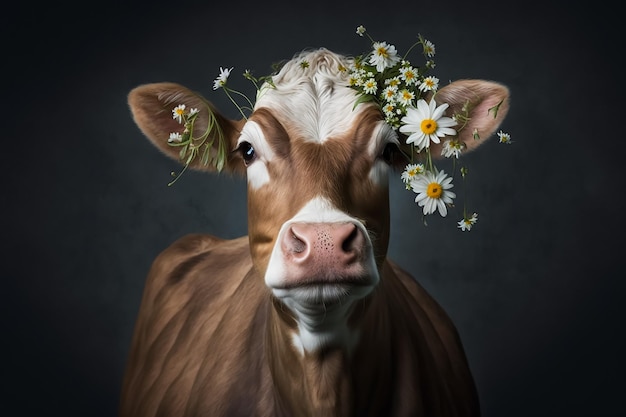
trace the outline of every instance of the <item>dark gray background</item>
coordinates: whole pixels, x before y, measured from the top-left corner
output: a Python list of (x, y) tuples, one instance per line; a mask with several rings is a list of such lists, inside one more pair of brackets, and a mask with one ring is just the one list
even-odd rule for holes
[(125, 361), (146, 273), (153, 258), (174, 239), (188, 232), (206, 232), (232, 238), (246, 233), (244, 179), (188, 173), (174, 188), (165, 186), (175, 165), (156, 151), (133, 125), (125, 98), (130, 89), (144, 82), (175, 81), (202, 92), (232, 117), (238, 116), (221, 92), (211, 90), (220, 66), (234, 67), (232, 82), (249, 88), (239, 74), (249, 67), (259, 75), (270, 71), (270, 65), (305, 48), (322, 47), (357, 55), (370, 47), (354, 30), (363, 23), (374, 38), (391, 42), (404, 52), (420, 33), (437, 45), (436, 74), (443, 82), (461, 78), (491, 78), (511, 87), (512, 110), (502, 126), (516, 141), (510, 148), (492, 141), (467, 158), (470, 168), (469, 199), (481, 218), (471, 234), (454, 230), (453, 219), (433, 220), (424, 228), (411, 196), (398, 181), (392, 181), (392, 240), (389, 255), (409, 270), (443, 305), (459, 328), (479, 390), (485, 416), (618, 416), (625, 411), (624, 323), (623, 219), (623, 80), (615, 59), (623, 53), (621, 25), (614, 12), (595, 4), (580, 5), (521, 2), (324, 2), (281, 2), (262, 5), (228, 2), (201, 5), (191, 2), (95, 2), (69, 7), (25, 3), (2, 13), (4, 60), (2, 169), (4, 194), (2, 284), (3, 408), (22, 407), (18, 415), (115, 416)]

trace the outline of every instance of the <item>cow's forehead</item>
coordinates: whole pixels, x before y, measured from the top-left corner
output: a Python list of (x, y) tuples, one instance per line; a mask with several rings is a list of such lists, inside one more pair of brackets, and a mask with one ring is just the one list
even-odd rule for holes
[(297, 138), (307, 141), (322, 143), (330, 138), (343, 136), (353, 128), (360, 112), (355, 107), (357, 96), (356, 91), (348, 87), (348, 77), (346, 69), (350, 64), (350, 59), (323, 49), (317, 51), (301, 54), (285, 64), (279, 73), (273, 77), (273, 86), (266, 85), (261, 89), (254, 109), (266, 108), (271, 110), (274, 116), (285, 129), (291, 133), (297, 133)]

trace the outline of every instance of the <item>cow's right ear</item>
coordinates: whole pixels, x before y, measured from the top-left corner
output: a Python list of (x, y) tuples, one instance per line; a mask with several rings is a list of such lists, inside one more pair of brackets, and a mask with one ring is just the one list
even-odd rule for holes
[[(245, 119), (237, 121), (226, 118), (209, 102), (202, 96), (176, 83), (156, 83), (142, 85), (135, 88), (128, 94), (128, 102), (135, 122), (146, 137), (163, 153), (185, 165), (190, 152), (189, 146), (181, 153), (182, 147), (177, 141), (176, 136), (172, 139), (171, 134), (184, 134), (184, 119), (176, 120), (174, 111), (178, 106), (183, 105), (185, 110), (181, 116), (188, 117), (190, 109), (195, 109), (199, 112), (194, 117), (193, 132), (189, 132), (197, 139), (206, 134), (206, 141), (201, 143), (211, 143), (208, 155), (204, 154), (205, 150), (201, 144), (197, 155), (189, 165), (192, 169), (208, 171), (216, 171), (216, 165), (209, 159), (222, 154), (224, 159), (223, 171), (241, 173), (246, 171), (242, 159), (234, 152), (241, 129), (245, 123)], [(219, 140), (221, 136), (223, 149), (219, 149)]]

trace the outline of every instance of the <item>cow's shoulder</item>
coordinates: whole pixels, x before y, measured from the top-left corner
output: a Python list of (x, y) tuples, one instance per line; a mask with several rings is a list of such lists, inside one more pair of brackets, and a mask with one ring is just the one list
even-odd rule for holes
[(231, 275), (242, 265), (251, 265), (248, 241), (247, 237), (229, 240), (206, 234), (189, 234), (178, 239), (160, 253), (153, 262), (148, 275), (148, 283), (155, 281), (154, 285), (164, 285), (173, 286), (177, 284), (192, 280), (199, 275), (208, 274), (205, 278), (210, 280), (219, 275)]
[[(430, 395), (442, 401), (447, 402), (467, 411), (465, 415), (474, 415), (473, 410), (478, 410), (478, 399), (475, 385), (468, 364), (459, 333), (453, 321), (443, 308), (429, 293), (414, 276), (395, 263), (387, 261), (384, 277), (381, 284), (384, 286), (394, 330), (393, 337), (396, 341), (397, 357), (411, 358), (415, 367), (406, 380), (410, 380), (410, 375), (430, 375), (424, 379), (429, 381), (431, 390)], [(404, 368), (410, 370), (412, 366), (405, 361), (398, 373), (402, 374)], [(404, 348), (414, 353), (402, 352)]]
[[(166, 415), (183, 415), (186, 409), (218, 408), (214, 403), (209, 406), (201, 402), (221, 402), (237, 384), (244, 385), (239, 374), (242, 368), (248, 371), (242, 374), (258, 385), (262, 377), (259, 363), (263, 363), (260, 351), (263, 345), (264, 325), (269, 299), (266, 289), (252, 267), (247, 237), (227, 240), (208, 235), (193, 234), (180, 238), (160, 253), (154, 261), (147, 278), (126, 372), (122, 402), (123, 415), (143, 416)], [(208, 399), (192, 394), (197, 391), (207, 391), (209, 386), (215, 395)], [(222, 360), (208, 360), (219, 356)], [(249, 392), (256, 392), (246, 385)]]

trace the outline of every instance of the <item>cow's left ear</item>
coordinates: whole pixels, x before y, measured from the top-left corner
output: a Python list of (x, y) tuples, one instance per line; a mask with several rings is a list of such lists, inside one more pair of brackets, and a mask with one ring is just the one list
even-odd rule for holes
[[(446, 103), (450, 106), (446, 111), (447, 117), (457, 117), (458, 123), (454, 128), (458, 133), (458, 139), (467, 145), (465, 152), (472, 151), (494, 134), (507, 114), (509, 107), (509, 91), (507, 87), (496, 82), (481, 80), (457, 80), (441, 88), (434, 95), (435, 102), (439, 105)], [(442, 138), (441, 144), (431, 143), (431, 155), (438, 158), (441, 154), (441, 148), (446, 138)]]

